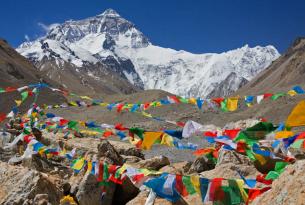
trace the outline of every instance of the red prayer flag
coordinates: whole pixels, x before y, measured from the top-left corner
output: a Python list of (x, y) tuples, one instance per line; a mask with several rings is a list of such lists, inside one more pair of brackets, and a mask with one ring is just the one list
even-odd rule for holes
[(144, 106), (144, 110), (148, 109), (150, 107), (150, 103), (145, 103)]
[(185, 186), (183, 185), (182, 176), (183, 175), (176, 175), (176, 183), (175, 185), (176, 189), (178, 192), (179, 193), (184, 197), (185, 197), (189, 194), (188, 193)]
[(99, 182), (103, 181), (103, 176), (104, 170), (103, 172), (104, 168), (104, 164), (100, 162), (99, 167), (99, 171), (97, 179), (98, 183)]
[(262, 183), (266, 185), (271, 185), (273, 181), (272, 179), (267, 180), (265, 179), (266, 175), (266, 174), (262, 175), (257, 175), (256, 180), (258, 182)]
[(121, 112), (124, 105), (125, 104), (119, 104), (115, 107), (117, 107), (117, 112)]
[(59, 121), (59, 125), (62, 126), (68, 123), (69, 121), (65, 119), (60, 119)]
[(192, 153), (195, 155), (198, 156), (213, 152), (215, 150), (211, 148), (206, 148), (204, 149), (198, 149)]
[(245, 153), (246, 152), (247, 144), (246, 143), (242, 141), (238, 141), (237, 144), (237, 146), (236, 151), (241, 153)]
[(264, 187), (266, 188), (258, 189), (249, 189), (248, 198), (247, 202), (245, 203), (248, 205), (249, 203), (250, 202), (251, 202), (258, 196), (267, 191), (271, 189), (271, 187)]
[(222, 201), (225, 197), (225, 193), (222, 188), (221, 186), (222, 184), (223, 178), (216, 178), (212, 179), (210, 183), (211, 183), (210, 185), (209, 200), (212, 201)]
[(240, 129), (234, 129), (230, 130), (225, 130), (223, 133), (223, 135), (227, 136), (231, 139), (234, 139), (237, 135), (239, 133)]
[(182, 127), (186, 126), (185, 125), (185, 123), (183, 122), (176, 122), (177, 126)]
[(225, 99), (223, 98), (213, 98), (212, 101), (214, 101), (220, 108), (221, 104), (221, 102)]
[(103, 137), (109, 137), (114, 134), (110, 131), (106, 131), (103, 133)]
[(6, 87), (5, 90), (6, 92), (10, 92), (15, 91), (18, 89), (14, 87)]
[(140, 181), (145, 177), (143, 173), (135, 175), (132, 177), (132, 180), (136, 182), (136, 183)]
[(180, 103), (180, 100), (176, 97), (178, 96), (170, 96), (168, 97), (176, 103)]
[(273, 94), (271, 93), (265, 93), (263, 97), (264, 97), (265, 100), (267, 98), (273, 96)]
[(125, 127), (120, 123), (115, 125), (115, 129), (117, 130), (124, 131), (129, 129)]
[(0, 113), (0, 122), (4, 121), (5, 120), (7, 115), (4, 113)]
[(217, 132), (213, 132), (207, 131), (208, 132), (204, 132), (203, 135), (203, 136), (210, 137), (217, 137)]

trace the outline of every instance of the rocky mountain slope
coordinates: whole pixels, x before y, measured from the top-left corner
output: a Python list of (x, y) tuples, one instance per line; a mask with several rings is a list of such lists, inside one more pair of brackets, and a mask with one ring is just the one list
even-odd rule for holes
[(304, 89), (305, 81), (305, 37), (301, 38), (297, 38), (287, 51), (280, 57), (270, 65), (267, 69), (263, 71), (247, 84), (236, 92), (239, 94), (258, 94), (266, 92), (273, 92), (286, 91), (290, 89), (295, 85), (301, 85)]
[[(250, 48), (248, 45), (238, 49), (222, 53), (193, 54), (182, 50), (178, 51), (153, 45), (143, 33), (137, 29), (135, 25), (122, 17), (112, 9), (108, 9), (102, 14), (82, 20), (70, 20), (63, 23), (50, 25), (46, 35), (33, 41), (21, 44), (17, 49), (21, 54), (31, 60), (40, 70), (45, 71), (46, 75), (60, 83), (65, 84), (64, 79), (72, 74), (76, 79), (79, 75), (81, 83), (90, 85), (94, 89), (97, 84), (91, 85), (91, 80), (98, 82), (104, 80), (107, 73), (116, 74), (127, 80), (139, 89), (160, 89), (184, 96), (211, 96), (228, 95), (239, 88), (250, 80), (258, 73), (266, 68), (271, 62), (279, 57), (277, 50), (272, 46)], [(70, 75), (64, 75), (65, 71)]]
[[(22, 56), (17, 52), (4, 40), (0, 40), (0, 88), (11, 87), (17, 88), (26, 85), (40, 82), (44, 82), (56, 87), (60, 86), (60, 85), (51, 80), (36, 69), (27, 59)], [(20, 99), (20, 93), (14, 92), (10, 93), (1, 94), (0, 102), (1, 112), (6, 112), (15, 105), (14, 99)], [(49, 104), (64, 102), (65, 98), (58, 94), (53, 92), (42, 91), (41, 95), (43, 95), (39, 99), (38, 103), (51, 103)], [(30, 102), (24, 102), (28, 106)]]

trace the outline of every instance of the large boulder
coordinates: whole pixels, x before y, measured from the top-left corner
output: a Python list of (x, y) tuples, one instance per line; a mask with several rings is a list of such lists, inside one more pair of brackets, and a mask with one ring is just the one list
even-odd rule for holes
[(124, 161), (123, 159), (115, 148), (106, 140), (102, 140), (98, 146), (98, 159), (101, 158), (106, 158), (111, 161), (110, 162), (110, 163), (118, 165), (123, 165)]
[(157, 170), (157, 171), (163, 167), (170, 164), (170, 162), (168, 158), (164, 156), (157, 156), (152, 158), (144, 160), (143, 160), (137, 163), (137, 167), (140, 168), (144, 168), (152, 170)]
[(188, 173), (192, 174), (190, 173), (199, 173), (201, 172), (210, 170), (215, 168), (215, 165), (213, 161), (209, 159), (205, 156), (201, 156), (197, 158), (196, 159), (192, 164), (188, 172)]
[(216, 166), (220, 166), (220, 165), (228, 163), (232, 163), (236, 165), (253, 165), (253, 162), (245, 155), (244, 155), (237, 153), (234, 151), (220, 149), (219, 154), (219, 158), (217, 163)]
[(275, 180), (272, 184), (272, 189), (266, 192), (260, 196), (255, 199), (251, 204), (256, 205), (264, 204), (273, 205), (282, 205), (286, 204), (293, 205), (305, 205), (305, 175), (304, 170), (305, 164), (305, 160), (299, 160), (295, 164), (287, 166), (285, 171), (281, 174), (279, 178)]
[(61, 184), (61, 179), (57, 178), (53, 176), (47, 175), (34, 170), (17, 166), (13, 166), (6, 163), (0, 162), (0, 204), (7, 205), (13, 204), (15, 205), (30, 204), (34, 204), (34, 201), (42, 201), (41, 194), (44, 194), (43, 201), (47, 202), (51, 204), (59, 204), (60, 198), (62, 197), (62, 193), (59, 187), (60, 182)]
[[(27, 158), (22, 159), (22, 165), (29, 168), (34, 169), (41, 172), (49, 173), (53, 174), (57, 174), (63, 178), (66, 178), (71, 176), (72, 174), (72, 172), (70, 168), (64, 165), (64, 163), (60, 163), (54, 160), (57, 157), (52, 158), (53, 160), (51, 160), (41, 156), (37, 153), (38, 154), (32, 154), (32, 156)], [(63, 159), (59, 159), (59, 158), (57, 159), (61, 160)]]
[[(76, 194), (77, 201), (78, 201), (80, 205), (98, 205), (103, 203), (104, 204), (111, 204), (111, 198), (109, 202), (109, 195), (111, 189), (113, 194), (115, 187), (116, 186), (109, 186), (107, 192), (108, 190), (107, 197), (106, 194), (103, 202), (103, 195), (102, 187), (100, 187), (98, 181), (97, 181), (95, 176), (89, 173), (88, 173), (86, 174), (85, 174), (80, 183), (78, 187), (78, 190)], [(106, 200), (107, 202), (104, 201)]]

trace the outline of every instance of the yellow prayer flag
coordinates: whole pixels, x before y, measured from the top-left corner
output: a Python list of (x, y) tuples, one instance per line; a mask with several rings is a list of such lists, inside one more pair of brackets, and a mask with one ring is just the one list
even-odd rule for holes
[(296, 91), (292, 90), (289, 90), (287, 93), (288, 95), (293, 96), (297, 95)]
[(170, 146), (174, 146), (173, 142), (173, 138), (167, 134), (164, 133), (162, 137), (161, 142), (160, 144)]
[(193, 98), (189, 98), (189, 103), (193, 104), (197, 104), (197, 103), (196, 99), (192, 97)]
[(76, 102), (72, 101), (70, 101), (69, 104), (73, 106), (78, 106), (78, 104)]
[(142, 112), (142, 116), (143, 114), (144, 116), (152, 118), (152, 115), (148, 113), (144, 112)]
[(200, 188), (200, 186), (199, 175), (191, 175), (190, 178), (191, 182), (194, 187), (194, 188), (196, 191), (196, 192), (200, 194), (201, 193)]
[(276, 132), (275, 135), (275, 139), (281, 139), (288, 138), (294, 136), (294, 132), (290, 131), (278, 131), (280, 132)]
[(86, 173), (90, 173), (92, 169), (92, 162), (90, 161), (88, 161), (87, 165), (87, 169)]
[(151, 148), (155, 141), (161, 137), (163, 133), (161, 132), (145, 132), (144, 134), (144, 138), (141, 146), (142, 146), (143, 149), (147, 150), (151, 149)]
[(81, 170), (83, 166), (85, 161), (84, 158), (79, 158), (81, 159), (78, 159), (75, 163), (72, 168), (76, 170)]
[(239, 97), (230, 97), (232, 98), (228, 98), (227, 101), (227, 107), (228, 111), (235, 111), (237, 109), (238, 105), (238, 101)]
[(304, 126), (305, 124), (305, 100), (301, 101), (295, 106), (290, 114), (287, 119), (286, 124), (288, 126), (293, 127), (300, 126)]
[(260, 164), (262, 165), (266, 164), (267, 161), (264, 156), (256, 154), (254, 154), (256, 159), (257, 159)]
[(246, 202), (248, 198), (248, 195), (244, 188), (244, 181), (241, 179), (237, 179), (236, 182), (240, 191), (240, 193), (242, 197), (244, 202)]
[(18, 107), (19, 106), (20, 106), (22, 102), (21, 100), (15, 100), (15, 101)]
[(98, 105), (103, 106), (108, 106), (110, 104), (105, 103), (101, 103)]
[(93, 99), (87, 96), (80, 96), (81, 100), (82, 99), (92, 100)]

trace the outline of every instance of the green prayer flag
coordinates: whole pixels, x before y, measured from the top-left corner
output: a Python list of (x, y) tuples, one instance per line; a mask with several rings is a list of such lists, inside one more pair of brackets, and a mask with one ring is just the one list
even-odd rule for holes
[(247, 144), (251, 146), (256, 143), (257, 143), (258, 140), (257, 139), (253, 139), (249, 137), (245, 131), (240, 131), (237, 137), (233, 140), (234, 142), (243, 141)]
[(223, 112), (227, 112), (228, 111), (227, 106), (227, 99), (226, 99), (222, 101), (221, 104), (221, 109)]
[(105, 162), (104, 161), (103, 168), (103, 178), (101, 182), (99, 182), (99, 185), (102, 186), (108, 186), (109, 184), (109, 170), (108, 170), (109, 168), (107, 163)]
[(276, 100), (281, 97), (287, 95), (284, 93), (276, 93), (278, 94), (274, 94), (271, 98), (273, 99), (271, 100)]
[(68, 124), (68, 128), (72, 129), (75, 128), (78, 123), (77, 121), (69, 121)]
[(180, 97), (182, 98), (179, 98), (180, 102), (184, 103), (188, 103), (189, 102), (188, 99), (184, 98)]
[(279, 173), (280, 174), (284, 171), (285, 167), (290, 163), (287, 162), (276, 162), (275, 167), (275, 171)]
[(129, 129), (130, 132), (137, 135), (142, 141), (144, 137), (144, 135), (143, 137), (144, 131), (144, 129), (135, 127), (133, 127)]
[(191, 184), (191, 180), (190, 176), (183, 176), (182, 179), (182, 181), (184, 185), (186, 188), (187, 192), (191, 195), (196, 193), (196, 191), (192, 183)]
[(274, 180), (278, 178), (279, 177), (279, 173), (278, 173), (275, 171), (270, 171), (265, 178), (266, 180), (270, 180), (270, 179)]
[(249, 158), (251, 161), (256, 161), (255, 155), (254, 154), (252, 150), (248, 149), (246, 149), (246, 154)]
[(289, 147), (293, 147), (291, 148), (297, 149), (301, 148), (301, 147), (303, 144), (305, 139), (301, 139), (296, 141)]
[(4, 93), (5, 91), (5, 89), (1, 88), (0, 89), (0, 93)]
[(25, 91), (21, 93), (21, 98), (22, 102), (25, 101), (28, 96), (28, 91)]
[(240, 192), (240, 189), (238, 185), (235, 180), (231, 179), (228, 180), (229, 188), (230, 188), (229, 191), (231, 204), (239, 204), (243, 202), (244, 202), (242, 196)]
[(267, 134), (275, 130), (277, 128), (275, 127), (274, 127), (272, 123), (268, 122), (260, 122), (255, 125), (239, 133), (238, 137), (234, 139), (235, 143), (237, 141), (244, 140), (247, 144), (252, 145), (261, 139), (264, 139), (266, 135)]

